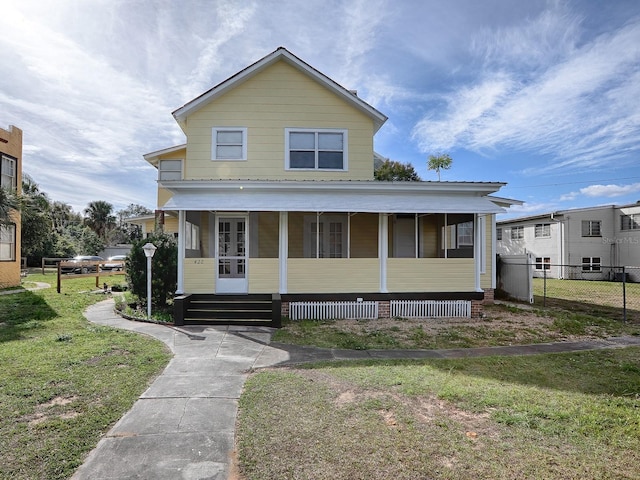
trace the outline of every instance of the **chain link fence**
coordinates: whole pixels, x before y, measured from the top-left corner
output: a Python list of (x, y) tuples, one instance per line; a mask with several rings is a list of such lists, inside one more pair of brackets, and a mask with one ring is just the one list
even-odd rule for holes
[[(515, 269), (516, 264), (502, 264), (498, 272), (500, 277), (509, 278), (508, 282), (502, 282), (499, 278), (498, 283), (507, 296), (511, 296), (510, 290), (516, 291), (529, 281), (534, 305), (561, 308), (596, 315), (603, 315), (625, 321), (640, 322), (640, 267), (615, 267), (596, 264), (566, 265), (542, 264), (532, 263), (526, 264), (529, 268), (514, 281), (513, 277), (508, 277), (508, 269)], [(523, 264), (519, 264), (519, 272), (523, 272)]]

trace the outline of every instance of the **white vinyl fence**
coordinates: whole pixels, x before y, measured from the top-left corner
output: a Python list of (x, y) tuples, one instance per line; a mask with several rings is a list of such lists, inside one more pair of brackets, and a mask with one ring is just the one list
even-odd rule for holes
[(465, 300), (392, 300), (390, 303), (390, 317), (417, 318), (461, 317), (471, 317), (471, 301)]
[(350, 302), (331, 302), (323, 301), (321, 302), (291, 302), (289, 306), (289, 316), (291, 320), (310, 319), (320, 320), (329, 319), (378, 319), (378, 302), (374, 301)]

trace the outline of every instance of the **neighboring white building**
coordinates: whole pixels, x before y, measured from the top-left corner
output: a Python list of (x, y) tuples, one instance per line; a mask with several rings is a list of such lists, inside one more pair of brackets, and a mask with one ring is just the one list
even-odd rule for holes
[[(580, 278), (597, 280), (602, 279), (611, 279), (611, 270), (605, 267), (640, 266), (640, 202), (619, 206), (613, 205), (558, 211), (550, 213), (507, 220), (497, 222), (497, 254), (502, 255), (518, 255), (530, 253), (535, 257), (534, 276), (541, 276), (546, 269), (547, 276), (554, 278), (572, 278), (578, 271)], [(628, 273), (631, 281), (640, 281), (640, 269), (634, 269)], [(561, 265), (572, 265), (582, 267), (578, 269), (562, 268)]]

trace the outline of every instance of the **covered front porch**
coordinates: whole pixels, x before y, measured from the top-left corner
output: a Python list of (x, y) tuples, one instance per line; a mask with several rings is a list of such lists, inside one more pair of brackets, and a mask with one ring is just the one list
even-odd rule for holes
[[(384, 302), (381, 315), (389, 315), (389, 304), (393, 299), (483, 301), (485, 291), (492, 293), (494, 287), (495, 249), (492, 237), (494, 213), (503, 210), (487, 198), (476, 195), (411, 195), (406, 186), (394, 185), (401, 193), (385, 191), (386, 195), (372, 195), (371, 191), (354, 195), (353, 187), (348, 190), (318, 192), (295, 189), (286, 195), (282, 191), (262, 188), (248, 195), (244, 186), (236, 187), (233, 195), (223, 196), (215, 189), (205, 202), (189, 189), (168, 202), (167, 207), (176, 207), (179, 229), (178, 294), (227, 295), (278, 294), (281, 301), (283, 314), (288, 315), (290, 303), (304, 301), (339, 302), (363, 302), (365, 297)], [(313, 209), (304, 208), (310, 206), (324, 207)], [(197, 207), (205, 203), (211, 207)]]

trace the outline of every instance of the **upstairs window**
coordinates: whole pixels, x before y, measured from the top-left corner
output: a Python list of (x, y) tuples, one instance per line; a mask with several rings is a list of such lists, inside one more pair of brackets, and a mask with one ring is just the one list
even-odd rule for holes
[(550, 237), (551, 235), (550, 228), (550, 224), (548, 223), (544, 223), (540, 224), (536, 224), (534, 234), (535, 238), (543, 238)]
[(347, 170), (347, 130), (313, 130), (285, 129), (285, 136), (286, 170), (300, 169), (307, 170)]
[(3, 154), (1, 155), (0, 170), (0, 186), (4, 188), (11, 189), (17, 189), (16, 159)]
[(519, 240), (524, 239), (524, 227), (522, 226), (515, 226), (511, 228), (511, 239), (514, 240)]
[(640, 229), (640, 214), (631, 214), (627, 215), (621, 215), (621, 230), (636, 230)]
[(158, 167), (158, 178), (160, 181), (167, 180), (182, 180), (182, 160), (160, 160)]
[(601, 237), (601, 221), (583, 220), (582, 223), (582, 237)]
[(214, 127), (212, 130), (212, 160), (221, 161), (241, 161), (247, 159), (247, 129), (239, 127)]

